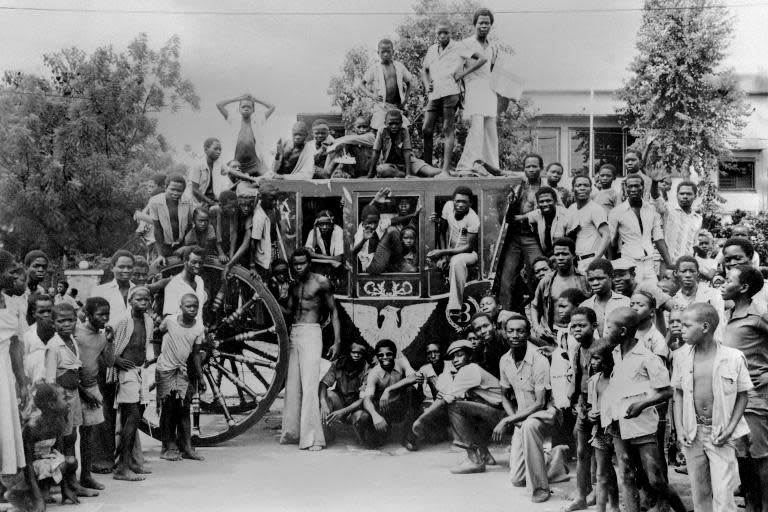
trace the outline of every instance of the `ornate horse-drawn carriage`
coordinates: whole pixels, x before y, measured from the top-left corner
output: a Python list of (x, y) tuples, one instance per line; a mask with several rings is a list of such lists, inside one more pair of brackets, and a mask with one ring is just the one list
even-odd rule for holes
[[(498, 263), (509, 187), (517, 181), (506, 178), (485, 178), (471, 181), (457, 179), (286, 181), (276, 182), (283, 244), (286, 255), (303, 244), (315, 226), (315, 213), (327, 209), (344, 234), (345, 265), (327, 273), (333, 279), (344, 344), (359, 339), (372, 346), (382, 338), (392, 339), (413, 363), (422, 362), (425, 344), (432, 340), (445, 345), (447, 334), (463, 327), (475, 311), (480, 297), (492, 288)], [(193, 419), (196, 442), (201, 445), (213, 445), (240, 435), (266, 413), (282, 388), (287, 367), (288, 345), (287, 326), (277, 302), (260, 279), (255, 279), (242, 267), (236, 266), (225, 281), (222, 277), (222, 265), (208, 260), (202, 273), (209, 299), (204, 308), (205, 325), (215, 342), (205, 350), (204, 367), (206, 389), (193, 403)], [(415, 221), (417, 233), (416, 271), (373, 275), (363, 272), (351, 250), (362, 210), (383, 186), (389, 188), (393, 199), (380, 209), (383, 218), (396, 215), (396, 204), (407, 201), (412, 212), (420, 205), (424, 211)], [(433, 211), (439, 213), (458, 185), (469, 185), (473, 192), (472, 206), (481, 220), (477, 251), (480, 260), (470, 271), (461, 312), (447, 315), (448, 282), (443, 272), (430, 263), (426, 253), (439, 246), (438, 232), (428, 218)], [(148, 407), (143, 430), (157, 437), (157, 414), (154, 407)], [(182, 270), (180, 264), (163, 269), (162, 276), (172, 275)], [(329, 324), (323, 331), (331, 340)]]

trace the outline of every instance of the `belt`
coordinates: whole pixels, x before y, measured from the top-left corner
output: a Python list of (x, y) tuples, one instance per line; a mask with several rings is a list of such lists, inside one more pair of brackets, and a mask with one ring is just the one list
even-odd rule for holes
[(701, 415), (696, 414), (696, 421), (698, 425), (708, 426), (712, 427), (712, 417), (708, 418), (700, 416)]

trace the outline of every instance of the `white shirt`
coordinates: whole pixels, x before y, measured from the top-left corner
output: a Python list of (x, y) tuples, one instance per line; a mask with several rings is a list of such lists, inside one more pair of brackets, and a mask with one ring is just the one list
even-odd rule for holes
[(455, 95), (460, 93), (459, 85), (453, 77), (454, 72), (462, 67), (466, 59), (470, 59), (473, 53), (471, 53), (466, 45), (451, 40), (444, 49), (437, 43), (430, 46), (422, 62), (422, 67), (429, 72), (429, 76), (433, 85), (433, 90), (428, 96), (428, 100), (435, 100), (446, 96)]
[(576, 203), (571, 204), (567, 209), (566, 232), (573, 231), (578, 225), (581, 228), (576, 235), (576, 255), (579, 256), (591, 254), (595, 254), (598, 250), (601, 244), (602, 240), (598, 229), (603, 225), (608, 226), (608, 216), (606, 210), (595, 202), (590, 200), (580, 209)]
[[(126, 300), (121, 293), (116, 278), (111, 281), (95, 287), (91, 290), (91, 296), (104, 298), (109, 304), (110, 308), (110, 312), (108, 324), (114, 326), (118, 319), (126, 314), (129, 309)], [(135, 285), (129, 282), (129, 289)]]
[(37, 328), (36, 324), (32, 324), (23, 336), (24, 355), (23, 364), (25, 373), (32, 383), (36, 383), (45, 380), (46, 374), (46, 367), (45, 362), (47, 346), (42, 341), (37, 333)]
[(618, 236), (621, 244), (620, 250), (623, 256), (635, 259), (641, 259), (654, 256), (654, 242), (664, 238), (660, 216), (653, 206), (644, 200), (639, 212), (642, 220), (642, 230), (636, 215), (630, 206), (627, 200), (611, 210), (608, 219), (611, 237)]
[(207, 300), (207, 294), (204, 287), (204, 282), (200, 276), (195, 276), (196, 290), (194, 289), (186, 282), (182, 278), (183, 272), (171, 278), (165, 289), (164, 293), (163, 316), (173, 315), (177, 315), (181, 313), (180, 304), (181, 298), (187, 294), (193, 294), (197, 296), (199, 301), (199, 307), (197, 316), (198, 322), (202, 322), (203, 316), (203, 307)]
[(723, 339), (724, 328), (727, 323), (725, 316), (725, 304), (719, 289), (715, 289), (704, 283), (699, 283), (697, 289), (695, 296), (691, 298), (686, 297), (681, 290), (673, 297), (673, 302), (675, 309), (683, 310), (694, 303), (706, 303), (712, 305), (717, 311), (720, 321), (715, 333), (715, 338), (720, 344)]
[(449, 201), (444, 204), (441, 216), (448, 224), (448, 248), (454, 248), (466, 244), (468, 239), (468, 234), (478, 234), (480, 225), (479, 217), (471, 207), (462, 219), (455, 218), (453, 201)]

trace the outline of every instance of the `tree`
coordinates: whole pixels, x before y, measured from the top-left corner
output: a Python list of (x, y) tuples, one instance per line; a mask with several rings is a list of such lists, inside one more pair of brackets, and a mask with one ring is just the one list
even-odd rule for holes
[(626, 103), (618, 110), (632, 134), (638, 137), (636, 146), (647, 149), (647, 166), (668, 173), (677, 170), (687, 178), (693, 171), (698, 175), (703, 209), (707, 217), (711, 217), (723, 201), (717, 190), (717, 175), (720, 165), (731, 157), (732, 141), (738, 138), (750, 109), (730, 69), (720, 68), (733, 32), (733, 21), (727, 10), (709, 0), (646, 0), (643, 16), (636, 43), (638, 53), (630, 66), (633, 76), (623, 84), (618, 96)]
[(146, 202), (148, 190), (143, 184), (152, 173), (184, 170), (173, 160), (171, 151), (157, 129), (157, 120), (153, 115), (166, 110), (175, 111), (185, 106), (200, 107), (192, 83), (182, 78), (179, 59), (180, 41), (175, 35), (158, 52), (149, 48), (146, 34), (140, 34), (129, 46), (126, 53), (118, 53), (111, 46), (99, 48), (90, 55), (74, 47), (43, 57), (51, 76), (45, 78), (28, 74), (5, 72), (0, 89), (0, 143), (0, 213), (3, 219), (12, 219), (15, 229), (7, 237), (8, 246), (21, 253), (33, 247), (43, 247), (54, 258), (69, 253), (110, 253), (127, 241), (133, 230), (132, 213)]
[[(472, 13), (482, 6), (470, 0), (448, 5), (442, 0), (421, 0), (413, 7), (415, 13), (394, 29), (396, 34), (394, 58), (402, 62), (414, 76), (416, 82), (414, 90), (405, 107), (405, 113), (413, 126), (411, 138), (413, 146), (420, 152), (423, 146), (420, 127), (423, 121), (423, 112), (427, 97), (420, 79), (421, 64), (429, 46), (435, 42), (435, 27), (438, 21), (445, 19), (449, 23), (453, 40), (460, 40), (473, 34)], [(373, 101), (358, 92), (357, 88), (369, 67), (377, 61), (377, 57), (364, 46), (357, 46), (348, 51), (341, 67), (341, 74), (331, 78), (328, 90), (333, 105), (341, 108), (344, 121), (349, 127), (357, 116), (371, 113)], [(519, 166), (521, 156), (530, 149), (532, 134), (528, 129), (532, 115), (530, 104), (523, 100), (519, 102), (510, 101), (507, 109), (498, 117), (500, 149), (500, 163), (502, 168), (511, 169)], [(458, 160), (463, 148), (468, 126), (457, 113), (457, 138), (454, 150), (454, 160)], [(434, 161), (442, 159), (442, 142), (436, 142), (434, 149)], [(513, 53), (511, 46), (495, 40), (503, 51)], [(491, 39), (495, 38), (495, 31), (491, 31)]]

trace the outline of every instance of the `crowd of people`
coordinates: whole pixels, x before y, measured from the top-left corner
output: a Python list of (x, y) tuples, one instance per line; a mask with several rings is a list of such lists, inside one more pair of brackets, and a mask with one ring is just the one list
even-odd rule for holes
[[(53, 291), (42, 288), (51, 262), (41, 250), (30, 251), (20, 263), (7, 251), (0, 251), (0, 456), (6, 499), (22, 510), (44, 510), (56, 482), (64, 502), (95, 495), (105, 487), (93, 475), (108, 472), (117, 480), (140, 481), (148, 475), (137, 430), (149, 400), (147, 369), (155, 362), (156, 402), (160, 411), (161, 459), (203, 459), (191, 444), (190, 403), (206, 387), (200, 355), (207, 338), (201, 315), (212, 303), (200, 273), (206, 258), (218, 260), (227, 276), (239, 264), (266, 282), (291, 328), (281, 442), (316, 452), (334, 439), (341, 423), (350, 424), (361, 446), (378, 447), (395, 435), (409, 451), (422, 444), (450, 440), (468, 454), (452, 473), (478, 473), (496, 462), (488, 446), (509, 439), (510, 481), (540, 503), (550, 498), (550, 484), (568, 477), (568, 456), (576, 458), (576, 492), (566, 510), (619, 510), (619, 495), (627, 512), (652, 507), (686, 510), (667, 476), (670, 464), (690, 476), (695, 510), (736, 510), (735, 493), (743, 494), (748, 511), (768, 511), (768, 506), (768, 367), (768, 295), (757, 254), (743, 225), (718, 247), (696, 210), (697, 184), (683, 180), (671, 192), (671, 178), (645, 174), (642, 154), (631, 149), (623, 156), (624, 178), (612, 164), (601, 165), (594, 178), (579, 173), (563, 184), (564, 166), (531, 153), (522, 159), (523, 178), (509, 191), (495, 293), (482, 298), (465, 331), (443, 333), (445, 342), (426, 345), (425, 364), (416, 371), (391, 339), (372, 346), (343, 340), (334, 294), (336, 278), (354, 261), (361, 273), (420, 272), (418, 229), (422, 206), (383, 188), (360, 210), (358, 227), (351, 244), (330, 209), (318, 209), (304, 245), (290, 252), (284, 236), (290, 222), (278, 205), (280, 179), (299, 179), (515, 176), (499, 168), (496, 120), (499, 98), (489, 84), (497, 51), (487, 38), (495, 18), (484, 8), (473, 17), (475, 34), (461, 42), (451, 41), (449, 25), (440, 22), (420, 72), (427, 96), (422, 160), (414, 155), (404, 108), (416, 79), (402, 63), (392, 60), (392, 41), (379, 42), (380, 65), (373, 66), (359, 86), (376, 104), (369, 116), (356, 119), (352, 134), (334, 140), (325, 121), (295, 125), (291, 139), (279, 143), (274, 160), (264, 150), (261, 129), (276, 107), (248, 95), (221, 102), (217, 108), (228, 121), (227, 104), (239, 103), (234, 158), (224, 163), (219, 139), (204, 141), (205, 158), (185, 176), (166, 175), (142, 212), (135, 214), (143, 236), (157, 251), (152, 262), (121, 249), (111, 258), (111, 280), (94, 288), (83, 304), (63, 280)], [(461, 310), (470, 269), (477, 264), (481, 225), (471, 188), (458, 183), (449, 201), (427, 216), (438, 232), (436, 247), (425, 256), (449, 281), (447, 314)], [(471, 125), (458, 167), (451, 169), (455, 113), (460, 107)], [(445, 151), (440, 167), (432, 166), (433, 131), (442, 116)], [(183, 263), (180, 274), (148, 284), (149, 273), (174, 261)], [(324, 316), (333, 334), (327, 372), (321, 374)], [(385, 204), (394, 204), (397, 213), (383, 216)], [(162, 294), (162, 314), (150, 306)]]

